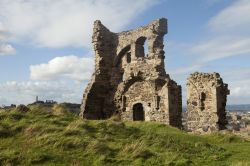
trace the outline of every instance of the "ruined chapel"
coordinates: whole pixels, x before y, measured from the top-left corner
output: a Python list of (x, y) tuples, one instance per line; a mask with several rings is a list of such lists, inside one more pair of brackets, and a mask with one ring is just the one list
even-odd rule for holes
[(137, 121), (141, 120), (150, 121), (156, 121), (171, 125), (179, 128), (182, 124), (181, 116), (182, 112), (182, 105), (181, 86), (171, 79), (164, 69), (164, 36), (167, 32), (167, 19), (162, 18), (152, 22), (148, 25), (132, 30), (119, 33), (112, 32), (108, 29), (99, 21), (95, 21), (93, 32), (92, 41), (95, 53), (95, 70), (89, 83), (84, 92), (81, 109), (81, 117), (88, 119), (106, 119), (118, 113), (123, 120), (132, 120)]
[(83, 97), (80, 116), (86, 119), (91, 119), (96, 120), (109, 118), (114, 115), (118, 115), (122, 120), (141, 121), (156, 121), (176, 127), (181, 128), (185, 127), (188, 131), (195, 132), (206, 132), (222, 130), (226, 128), (227, 123), (225, 106), (227, 101), (227, 96), (229, 93), (228, 85), (224, 83), (222, 79), (218, 73), (202, 73), (194, 72), (187, 80), (187, 112), (186, 123), (182, 123), (182, 99), (181, 86), (171, 79), (165, 70), (164, 59), (164, 36), (167, 32), (167, 19), (163, 18), (151, 22), (151, 24), (132, 30), (119, 33), (110, 32), (100, 21), (95, 21), (94, 26), (92, 40), (95, 53), (95, 70), (88, 85), (85, 90)]

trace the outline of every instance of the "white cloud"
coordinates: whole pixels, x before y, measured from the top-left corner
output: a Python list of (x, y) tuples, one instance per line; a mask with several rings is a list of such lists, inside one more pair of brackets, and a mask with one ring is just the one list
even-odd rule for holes
[(5, 103), (7, 102), (7, 99), (1, 96), (0, 97), (0, 107)]
[(227, 7), (220, 12), (208, 21), (208, 26), (211, 31), (210, 37), (205, 39), (199, 43), (195, 43), (191, 49), (191, 53), (199, 56), (198, 60), (194, 63), (203, 63), (232, 56), (245, 55), (250, 55), (250, 33), (249, 29), (250, 25), (250, 21), (249, 17), (250, 13), (250, 1), (246, 0), (238, 0)]
[[(61, 89), (61, 86), (60, 83), (55, 83), (51, 84), (47, 82), (31, 82), (33, 81), (23, 82), (10, 81), (0, 84), (0, 87), (1, 91), (18, 92), (27, 92), (32, 94), (36, 94), (37, 92), (48, 91), (48, 89), (59, 90)], [(65, 89), (67, 92), (66, 88)], [(60, 86), (58, 86), (59, 84)]]
[(223, 76), (228, 80), (236, 81), (240, 81), (245, 80), (250, 78), (250, 67), (238, 67), (240, 68), (235, 68), (227, 70), (228, 71), (223, 72)]
[(169, 72), (172, 74), (175, 75), (186, 73), (189, 73), (197, 70), (202, 66), (199, 64), (196, 65), (195, 63), (194, 65), (190, 66), (192, 65), (185, 67), (180, 67), (177, 69)]
[(234, 33), (230, 35), (242, 33), (244, 31), (243, 33), (246, 33), (250, 34), (249, 30), (250, 22), (249, 16), (250, 14), (250, 1), (248, 0), (237, 0), (231, 5), (223, 10), (209, 21), (209, 25), (212, 30), (220, 33), (226, 33), (230, 32)]
[(8, 44), (0, 44), (0, 56), (3, 55), (10, 55), (15, 54), (16, 50), (15, 49), (12, 45)]
[(237, 84), (236, 86), (232, 88), (231, 93), (232, 96), (237, 97), (249, 97), (250, 95), (250, 89), (248, 85), (249, 85), (250, 81), (248, 80), (249, 81), (244, 81), (236, 82)]
[(250, 86), (249, 88), (250, 80), (248, 79), (243, 80), (233, 81), (229, 82), (230, 94), (228, 97), (230, 103), (235, 104), (249, 104), (250, 100)]
[(2, 41), (6, 39), (7, 38), (6, 31), (1, 21), (0, 23), (0, 41)]
[[(179, 80), (182, 84), (182, 88), (186, 88), (184, 79), (186, 79), (187, 75), (192, 72), (197, 71), (209, 72), (218, 69), (221, 75), (225, 82), (229, 84), (229, 89), (231, 90), (231, 94), (228, 97), (228, 102), (231, 104), (243, 104), (250, 103), (250, 79), (250, 68), (240, 68), (240, 66), (237, 68), (234, 67), (226, 69), (220, 68), (220, 66), (216, 67), (215, 68), (215, 64), (221, 65), (215, 61), (221, 59), (222, 59), (234, 56), (239, 56), (242, 58), (246, 57), (247, 61), (250, 54), (250, 29), (249, 31), (250, 23), (250, 0), (237, 0), (232, 3), (208, 21), (208, 25), (209, 31), (206, 32), (200, 40), (199, 42), (187, 43), (187, 51), (177, 54), (183, 56), (178, 59), (186, 59), (184, 66), (176, 69), (172, 69), (173, 76)], [(236, 66), (233, 64), (227, 64), (227, 66)], [(179, 45), (184, 45), (181, 42)], [(186, 58), (187, 55), (190, 58)], [(188, 60), (192, 58), (192, 61)], [(211, 63), (213, 67), (210, 67)], [(174, 43), (177, 45), (179, 43)]]
[(0, 30), (0, 41), (4, 40), (5, 39), (5, 35), (3, 31)]
[(238, 38), (230, 37), (219, 37), (203, 42), (191, 48), (191, 52), (197, 55), (201, 55), (200, 56), (198, 60), (200, 62), (207, 62), (215, 60), (232, 56), (236, 56), (241, 55), (250, 54), (250, 37), (236, 37)]
[[(47, 47), (65, 47), (69, 46), (78, 47), (91, 47), (91, 37), (94, 20), (99, 20), (111, 30), (115, 32), (121, 30), (140, 14), (158, 2), (158, 0), (154, 1), (148, 0), (139, 0), (135, 1), (131, 0), (67, 0), (41, 0), (37, 1), (29, 0), (17, 0), (13, 1), (5, 0), (0, 0), (0, 38), (4, 44), (12, 42), (32, 44), (36, 46)], [(93, 59), (89, 58), (82, 58), (72, 55), (69, 56), (57, 57), (51, 60), (47, 63), (34, 65), (30, 65), (30, 78), (32, 81), (19, 82), (15, 81), (0, 83), (0, 104), (25, 104), (33, 102), (36, 96), (40, 96), (42, 100), (51, 99), (61, 102), (75, 102), (80, 103), (85, 84), (85, 80), (89, 80), (94, 66)], [(10, 44), (8, 48), (13, 48)]]
[(24, 82), (8, 81), (10, 82), (0, 83), (0, 106), (4, 104), (4, 105), (15, 104), (27, 104), (31, 103), (35, 101), (35, 97), (38, 96), (42, 100), (55, 100), (59, 102), (69, 102), (80, 103), (81, 101), (82, 93), (85, 85), (83, 83), (81, 84), (70, 84), (67, 82), (49, 81), (51, 82), (45, 81), (30, 81)]
[(91, 37), (93, 22), (94, 20), (99, 19), (109, 28), (114, 31), (120, 30), (129, 23), (141, 13), (158, 2), (158, 0), (154, 1), (148, 0), (136, 0), (138, 1), (130, 0), (86, 0), (42, 0), (37, 1), (29, 0), (14, 0), (16, 1), (0, 0), (0, 8), (1, 22), (17, 41), (27, 40), (32, 42), (41, 46), (50, 47), (79, 46), (84, 46), (89, 47), (91, 42)]
[(0, 41), (2, 41), (6, 39), (6, 36), (4, 31), (2, 29), (1, 31), (1, 26), (0, 29)]
[(238, 0), (227, 7), (211, 19), (208, 23), (209, 27), (212, 32), (212, 36), (210, 33), (210, 39), (207, 39), (193, 46), (192, 53), (199, 54), (201, 58), (200, 59), (201, 62), (205, 62), (219, 59), (231, 56), (246, 55), (250, 55), (250, 33), (249, 29), (250, 25), (250, 18), (249, 20), (250, 12), (250, 0)]
[(181, 74), (191, 72), (199, 69), (205, 66), (209, 62), (229, 57), (242, 55), (249, 56), (250, 54), (250, 29), (249, 31), (250, 24), (250, 20), (248, 16), (250, 15), (250, 1), (246, 0), (238, 0), (227, 7), (213, 17), (208, 21), (208, 26), (211, 31), (206, 33), (202, 39), (201, 38), (200, 42), (193, 43), (188, 49), (186, 49), (190, 51), (184, 54), (189, 54), (190, 58), (195, 59), (194, 61), (185, 67), (180, 68), (182, 69), (177, 70), (177, 74)]
[(93, 59), (91, 58), (84, 58), (86, 57), (80, 58), (79, 57), (72, 55), (68, 56), (57, 57), (51, 60), (47, 63), (46, 64), (32, 65), (30, 67), (30, 78), (33, 80), (46, 80), (67, 79), (72, 79), (78, 81), (89, 80), (93, 71), (94, 65)]
[(232, 104), (246, 104), (250, 103), (250, 78), (250, 67), (241, 67), (237, 68), (229, 69), (228, 70), (221, 73), (221, 75), (223, 78), (224, 82), (228, 83), (230, 91), (230, 95), (228, 97), (229, 100), (228, 101)]
[(4, 43), (8, 38), (8, 34), (1, 21), (0, 23), (0, 56), (5, 55), (10, 55), (15, 53), (16, 52), (15, 48), (11, 45), (6, 43)]

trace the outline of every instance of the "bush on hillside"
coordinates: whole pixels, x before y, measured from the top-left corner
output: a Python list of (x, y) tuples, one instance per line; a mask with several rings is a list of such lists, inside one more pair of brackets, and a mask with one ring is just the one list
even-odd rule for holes
[(25, 113), (30, 111), (30, 110), (27, 106), (23, 105), (19, 105), (15, 110), (18, 112)]

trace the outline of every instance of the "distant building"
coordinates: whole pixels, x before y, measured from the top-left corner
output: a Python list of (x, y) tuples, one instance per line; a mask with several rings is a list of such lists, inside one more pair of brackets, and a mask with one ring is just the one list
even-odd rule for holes
[(45, 104), (56, 104), (57, 102), (53, 100), (47, 100), (46, 99)]
[(0, 108), (5, 109), (9, 109), (16, 108), (16, 105), (14, 104), (9, 105), (11, 106), (6, 106), (4, 105)]
[(53, 100), (45, 100), (45, 102), (38, 99), (40, 98), (37, 96), (36, 95), (36, 99), (34, 103), (32, 103), (32, 105), (37, 104), (56, 104), (57, 102)]

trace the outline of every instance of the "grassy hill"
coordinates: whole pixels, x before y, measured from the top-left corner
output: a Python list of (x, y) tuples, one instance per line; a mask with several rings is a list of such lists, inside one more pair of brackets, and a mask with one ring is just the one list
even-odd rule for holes
[(52, 107), (35, 105), (37, 106), (30, 106), (31, 111), (23, 113), (14, 110), (6, 112), (0, 111), (0, 165), (99, 165), (176, 165), (212, 165), (210, 166), (236, 165), (241, 166), (246, 165), (250, 165), (250, 142), (242, 138), (228, 134), (215, 134), (207, 136), (195, 136), (162, 124), (150, 122), (120, 122), (115, 118), (104, 121), (91, 121), (79, 119), (76, 115), (69, 113), (64, 105), (59, 105)]

